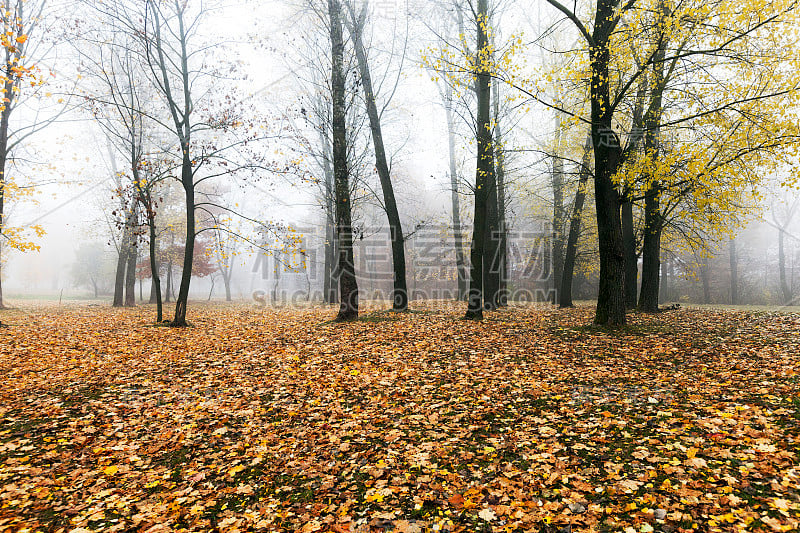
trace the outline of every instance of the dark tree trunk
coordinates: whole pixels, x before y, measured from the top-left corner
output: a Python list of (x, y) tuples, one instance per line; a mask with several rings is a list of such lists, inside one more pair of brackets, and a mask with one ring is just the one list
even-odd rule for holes
[[(494, 172), (490, 109), (491, 99), (490, 89), (491, 75), (490, 69), (478, 60), (476, 89), (478, 102), (476, 132), (478, 148), (475, 187), (475, 208), (473, 220), (473, 233), (471, 255), (470, 285), (466, 318), (479, 320), (483, 318), (484, 289), (483, 284), (485, 244), (487, 225), (487, 215), (488, 187)], [(483, 55), (488, 48), (488, 0), (478, 0), (478, 32), (476, 54)]]
[(370, 126), (373, 141), (376, 164), (381, 186), (384, 201), (383, 206), (388, 219), (390, 234), (394, 277), (393, 306), (394, 311), (406, 311), (408, 307), (408, 294), (406, 276), (405, 240), (392, 182), (383, 139), (381, 121), (374, 94), (370, 70), (366, 53), (362, 39), (368, 4), (365, 3), (361, 13), (357, 18), (350, 4), (350, 11), (353, 28), (353, 39)]
[(559, 294), (559, 305), (563, 308), (573, 307), (572, 288), (580, 234), (580, 230), (588, 183), (591, 174), (590, 167), (592, 151), (592, 140), (590, 135), (586, 141), (579, 176), (579, 181), (576, 192), (565, 250), (561, 287)]
[(451, 192), (451, 211), (454, 241), (457, 279), (458, 300), (463, 302), (467, 299), (469, 275), (465, 257), (460, 211), (459, 181), (457, 171), (456, 161), (455, 140), (456, 135), (452, 107), (452, 90), (449, 85), (445, 97), (445, 109), (448, 128), (448, 140), (449, 168)]
[(642, 256), (643, 260), (642, 277), (642, 283), (639, 301), (639, 309), (644, 312), (651, 313), (657, 312), (659, 308), (660, 278), (660, 246), (662, 226), (659, 204), (660, 191), (657, 183), (654, 182), (645, 194), (645, 223)]
[(736, 245), (736, 238), (730, 240), (729, 256), (730, 268), (730, 301), (732, 305), (739, 305), (738, 267), (738, 261)]
[(487, 176), (486, 223), (485, 243), (483, 263), (484, 272), (483, 276), (484, 294), (484, 310), (496, 310), (498, 306), (500, 286), (499, 235), (499, 222), (497, 184), (495, 170), (494, 151), (492, 147), (491, 158), (491, 170)]
[(638, 281), (638, 255), (636, 249), (636, 239), (634, 225), (633, 208), (633, 204), (630, 199), (626, 199), (621, 208), (621, 218), (623, 230), (623, 236), (625, 251), (625, 289), (626, 305), (628, 309), (632, 309), (636, 307), (637, 303)]
[(625, 285), (625, 262), (621, 223), (619, 194), (612, 178), (618, 169), (621, 161), (621, 149), (618, 137), (613, 129), (613, 112), (611, 108), (609, 63), (610, 59), (610, 37), (616, 25), (616, 13), (619, 2), (614, 0), (599, 0), (597, 4), (594, 30), (592, 36), (595, 46), (590, 49), (591, 61), (591, 102), (592, 136), (595, 155), (595, 198), (600, 260), (600, 275), (595, 323), (599, 325), (619, 326), (626, 324)]
[(358, 296), (358, 287), (355, 272), (352, 231), (351, 207), (347, 150), (345, 77), (343, 68), (344, 45), (342, 30), (341, 12), (339, 0), (328, 0), (332, 57), (331, 83), (333, 110), (332, 115), (333, 147), (333, 162), (335, 181), (337, 231), (338, 239), (338, 272), (340, 292), (340, 307), (336, 321), (351, 321), (357, 319), (359, 307)]

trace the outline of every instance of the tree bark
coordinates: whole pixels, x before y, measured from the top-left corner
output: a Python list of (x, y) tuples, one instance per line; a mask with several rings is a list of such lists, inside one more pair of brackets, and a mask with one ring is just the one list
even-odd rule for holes
[(491, 73), (485, 63), (489, 58), (482, 57), (488, 53), (488, 0), (478, 0), (477, 23), (477, 83), (476, 89), (478, 102), (476, 132), (478, 148), (475, 187), (475, 207), (473, 221), (473, 233), (471, 253), (470, 282), (466, 318), (478, 320), (483, 318), (484, 289), (483, 284), (485, 244), (487, 225), (487, 214), (488, 188), (494, 171), (493, 164), (492, 134), (490, 120), (490, 89)]
[(599, 0), (597, 4), (594, 30), (592, 37), (595, 45), (590, 49), (591, 61), (591, 102), (592, 136), (595, 155), (595, 199), (597, 219), (600, 263), (600, 276), (595, 323), (599, 325), (619, 326), (626, 324), (625, 285), (625, 260), (621, 226), (619, 194), (612, 178), (618, 169), (621, 161), (621, 149), (618, 137), (613, 129), (613, 112), (611, 108), (609, 63), (610, 59), (610, 37), (616, 25), (615, 16), (619, 2), (614, 0)]
[(393, 300), (393, 310), (398, 311), (406, 311), (408, 307), (408, 294), (406, 276), (405, 241), (389, 168), (382, 134), (381, 119), (377, 107), (368, 60), (362, 37), (366, 16), (368, 3), (365, 3), (360, 16), (356, 17), (352, 4), (349, 3), (352, 26), (353, 41), (361, 78), (361, 82), (369, 120), (374, 149), (376, 164), (383, 195), (383, 206), (388, 220), (392, 253), (394, 281)]
[[(135, 242), (132, 242), (128, 249), (128, 255), (126, 268), (125, 287), (125, 307), (135, 307), (136, 305), (135, 289), (136, 277), (137, 249)], [(135, 241), (135, 231), (133, 238)]]
[(332, 116), (333, 146), (333, 162), (335, 182), (337, 229), (338, 241), (338, 270), (340, 294), (340, 307), (336, 321), (352, 321), (357, 319), (359, 307), (357, 282), (355, 271), (352, 235), (352, 221), (347, 153), (346, 110), (345, 78), (343, 69), (344, 43), (342, 33), (341, 8), (339, 0), (327, 0), (330, 20), (330, 35), (332, 56), (331, 84), (333, 108)]
[(588, 183), (591, 174), (590, 167), (592, 151), (592, 139), (590, 134), (586, 140), (579, 176), (579, 180), (574, 201), (568, 236), (565, 249), (561, 286), (559, 294), (559, 305), (563, 308), (573, 307), (572, 288), (580, 234), (580, 230)]
[(638, 280), (638, 255), (636, 251), (636, 239), (634, 225), (633, 202), (627, 197), (621, 207), (621, 216), (625, 254), (625, 290), (626, 306), (629, 310), (635, 308), (637, 304)]

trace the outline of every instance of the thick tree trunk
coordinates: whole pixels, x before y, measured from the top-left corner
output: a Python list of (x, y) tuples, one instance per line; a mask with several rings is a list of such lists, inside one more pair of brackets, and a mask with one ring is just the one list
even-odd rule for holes
[(657, 187), (657, 183), (653, 183), (645, 195), (645, 224), (642, 255), (643, 260), (642, 281), (639, 303), (639, 309), (644, 312), (651, 313), (658, 312), (659, 306), (660, 280), (660, 245), (662, 230), (662, 225), (659, 204), (660, 191)]
[(600, 260), (600, 276), (595, 323), (599, 325), (619, 326), (626, 324), (625, 285), (625, 262), (621, 223), (619, 194), (612, 178), (618, 169), (621, 161), (621, 149), (618, 137), (613, 129), (613, 111), (610, 105), (609, 67), (610, 59), (610, 37), (616, 24), (616, 10), (619, 2), (613, 0), (598, 0), (593, 37), (595, 45), (590, 51), (591, 59), (591, 101), (592, 137), (595, 155), (595, 198)]
[(735, 238), (730, 241), (729, 255), (730, 273), (730, 301), (732, 305), (739, 305), (738, 267), (738, 261), (736, 245), (736, 240)]
[(621, 218), (623, 230), (623, 236), (625, 252), (625, 289), (626, 305), (628, 309), (632, 309), (636, 307), (637, 303), (638, 281), (638, 255), (636, 249), (636, 241), (634, 225), (633, 208), (633, 204), (630, 199), (626, 199), (621, 208)]
[(559, 294), (559, 305), (563, 308), (573, 307), (572, 288), (580, 234), (580, 230), (588, 183), (591, 174), (590, 167), (592, 151), (592, 140), (590, 134), (586, 141), (579, 176), (579, 180), (574, 201), (568, 236), (565, 249), (561, 286)]
[(340, 4), (339, 0), (327, 0), (330, 20), (330, 35), (332, 55), (331, 85), (333, 109), (332, 115), (333, 147), (333, 162), (335, 181), (337, 231), (338, 239), (338, 272), (340, 292), (340, 308), (336, 320), (341, 321), (357, 320), (359, 307), (357, 281), (355, 271), (352, 237), (352, 221), (347, 153), (346, 110), (345, 78), (343, 62), (344, 50)]
[(362, 38), (365, 21), (367, 4), (365, 4), (361, 14), (357, 19), (351, 4), (351, 19), (353, 26), (353, 39), (370, 126), (374, 149), (376, 164), (384, 200), (383, 206), (388, 219), (392, 252), (394, 278), (393, 307), (394, 311), (404, 311), (408, 309), (408, 294), (406, 276), (405, 240), (392, 182), (383, 139), (380, 115), (377, 108), (368, 61)]
[[(475, 208), (473, 220), (473, 233), (471, 255), (470, 285), (466, 318), (479, 320), (483, 318), (484, 289), (483, 284), (485, 244), (487, 225), (487, 214), (488, 188), (494, 171), (490, 109), (491, 99), (490, 88), (491, 74), (487, 66), (482, 65), (488, 58), (477, 61), (477, 94), (478, 106), (476, 127), (478, 150), (475, 186)], [(488, 0), (478, 0), (478, 21), (477, 54), (481, 57), (485, 55), (488, 49)]]
[(460, 211), (459, 182), (456, 163), (455, 140), (456, 135), (452, 107), (452, 89), (448, 86), (445, 101), (445, 108), (448, 132), (449, 172), (450, 176), (451, 196), (451, 213), (453, 229), (457, 278), (458, 300), (463, 302), (467, 299), (469, 276), (465, 257)]

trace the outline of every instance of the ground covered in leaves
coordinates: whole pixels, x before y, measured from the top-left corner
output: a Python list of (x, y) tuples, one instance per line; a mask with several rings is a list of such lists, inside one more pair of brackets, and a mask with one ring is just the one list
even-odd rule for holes
[(590, 308), (565, 311), (517, 307), (491, 314), (482, 324), (460, 320), (461, 306), (421, 304), (404, 316), (372, 309), (357, 324), (337, 325), (325, 321), (333, 315), (329, 309), (261, 310), (245, 307), (191, 309), (194, 327), (182, 330), (148, 326), (152, 309), (113, 311), (104, 307), (44, 308), (2, 316), (11, 326), (0, 331), (0, 530), (7, 531), (370, 531), (600, 531), (800, 531), (800, 316), (687, 309), (653, 317), (632, 316), (632, 325), (621, 332), (593, 329)]

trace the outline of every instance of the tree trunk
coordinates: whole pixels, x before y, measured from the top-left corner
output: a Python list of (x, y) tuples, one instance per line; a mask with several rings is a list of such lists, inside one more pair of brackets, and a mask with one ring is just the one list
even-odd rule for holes
[(408, 307), (408, 294), (406, 278), (405, 241), (390, 174), (382, 133), (381, 120), (377, 107), (366, 51), (363, 44), (362, 35), (365, 22), (367, 3), (365, 3), (360, 16), (356, 19), (355, 12), (350, 4), (351, 19), (353, 26), (353, 38), (355, 51), (361, 77), (361, 82), (368, 114), (373, 142), (377, 169), (383, 194), (384, 208), (389, 224), (394, 276), (393, 307), (394, 311), (406, 311)]
[(580, 230), (589, 177), (591, 176), (590, 166), (592, 151), (592, 139), (590, 134), (586, 139), (579, 177), (579, 181), (576, 192), (565, 251), (561, 285), (561, 290), (559, 294), (559, 305), (563, 308), (573, 307), (572, 288), (580, 234)]
[(115, 275), (114, 293), (112, 307), (123, 307), (125, 302), (126, 273), (129, 260), (131, 235), (131, 229), (130, 222), (131, 216), (127, 214), (122, 237), (120, 241), (118, 253), (118, 258)]
[(449, 167), (451, 191), (451, 212), (453, 229), (456, 265), (458, 296), (459, 301), (465, 301), (467, 297), (469, 276), (465, 258), (460, 211), (459, 181), (457, 172), (455, 146), (455, 124), (452, 109), (452, 90), (448, 84), (445, 100), (445, 109), (448, 128)]
[(186, 327), (188, 324), (186, 320), (189, 292), (192, 274), (196, 229), (194, 187), (192, 169), (188, 143), (183, 146), (184, 150), (182, 169), (182, 183), (184, 188), (186, 207), (186, 236), (180, 286), (177, 295), (174, 318), (171, 324), (174, 327)]
[(730, 268), (730, 299), (731, 305), (739, 305), (738, 269), (738, 262), (736, 246), (736, 238), (730, 240), (729, 256)]
[(135, 232), (131, 232), (131, 242), (128, 248), (128, 254), (126, 267), (125, 288), (125, 307), (135, 307), (136, 305), (135, 288), (136, 276), (137, 250)]
[[(483, 318), (483, 285), (485, 241), (487, 226), (487, 214), (488, 188), (493, 174), (493, 157), (490, 109), (490, 89), (491, 73), (488, 67), (482, 64), (489, 59), (478, 60), (476, 89), (478, 104), (476, 130), (477, 134), (478, 154), (476, 168), (475, 193), (475, 208), (473, 220), (473, 233), (471, 255), (470, 287), (468, 297), (468, 308), (465, 316), (469, 319), (479, 320)], [(476, 54), (480, 57), (485, 55), (488, 50), (488, 0), (478, 0), (478, 30)]]
[(633, 203), (627, 197), (621, 207), (621, 217), (623, 232), (623, 237), (625, 252), (625, 288), (626, 306), (629, 310), (635, 308), (637, 304), (638, 280), (638, 256), (636, 250), (636, 241), (634, 225), (633, 208)]
[(359, 307), (357, 281), (355, 271), (352, 235), (352, 222), (347, 151), (345, 75), (343, 69), (344, 43), (342, 33), (341, 11), (339, 0), (327, 0), (330, 19), (330, 33), (332, 56), (331, 85), (333, 109), (332, 115), (333, 147), (333, 162), (335, 182), (337, 231), (338, 239), (338, 271), (340, 294), (340, 307), (336, 320), (341, 321), (357, 320)]
[(231, 287), (232, 270), (233, 264), (231, 264), (227, 271), (221, 271), (224, 285), (225, 291), (226, 302), (232, 302)]
[(612, 178), (620, 166), (621, 150), (619, 140), (613, 129), (613, 111), (610, 105), (609, 67), (610, 59), (610, 38), (616, 24), (616, 10), (619, 2), (613, 0), (598, 0), (593, 37), (595, 45), (590, 51), (591, 59), (591, 104), (592, 134), (595, 156), (595, 197), (600, 263), (599, 287), (595, 323), (599, 325), (619, 326), (626, 324), (625, 285), (625, 260), (621, 226), (619, 194)]
[(655, 181), (645, 194), (645, 224), (642, 255), (643, 260), (642, 277), (642, 283), (639, 301), (639, 310), (648, 313), (658, 312), (659, 306), (660, 280), (660, 245), (662, 229), (659, 201), (660, 189)]
[(160, 266), (158, 262), (157, 251), (157, 237), (155, 217), (155, 212), (148, 208), (149, 249), (149, 254), (152, 282), (150, 298), (150, 303), (156, 303), (157, 318), (156, 322), (159, 323), (163, 321), (163, 307), (161, 291), (161, 283), (159, 270)]

